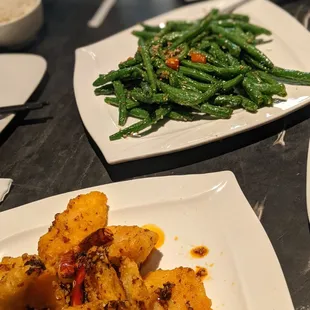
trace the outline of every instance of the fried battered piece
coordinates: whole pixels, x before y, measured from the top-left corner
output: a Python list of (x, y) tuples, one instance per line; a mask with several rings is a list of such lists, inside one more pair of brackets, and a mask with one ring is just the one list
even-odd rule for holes
[(95, 301), (97, 302), (92, 302), (86, 303), (82, 305), (76, 306), (72, 306), (65, 309), (67, 310), (104, 310), (105, 303), (101, 301)]
[(192, 269), (182, 267), (171, 270), (159, 270), (149, 273), (145, 279), (145, 283), (151, 296), (152, 303), (155, 310), (158, 303), (160, 305), (157, 309), (182, 310), (187, 310), (191, 309), (198, 310), (211, 310), (211, 300), (206, 295), (203, 284)]
[(122, 283), (125, 290), (127, 299), (134, 306), (135, 304), (137, 309), (149, 309), (148, 304), (149, 294), (147, 289), (140, 275), (138, 267), (136, 263), (132, 260), (126, 257), (121, 259), (120, 263), (119, 273), (120, 271), (120, 279)]
[(65, 281), (69, 278), (73, 278), (77, 270), (78, 258), (89, 250), (93, 246), (107, 246), (112, 243), (113, 237), (112, 232), (106, 228), (100, 228), (88, 236), (80, 242), (78, 246), (75, 247), (71, 250), (63, 254), (60, 258), (58, 264), (58, 269), (57, 271), (59, 278)]
[(70, 200), (66, 210), (60, 214), (56, 214), (54, 222), (47, 233), (40, 238), (38, 246), (38, 252), (40, 257), (47, 266), (54, 267), (57, 271), (57, 265), (61, 256), (65, 253), (71, 250), (89, 235), (97, 230), (106, 226), (107, 222), (107, 214), (108, 210), (107, 203), (107, 198), (103, 193), (97, 192), (92, 192), (85, 195), (80, 195), (75, 198)]
[(112, 243), (108, 248), (108, 253), (109, 259), (113, 264), (118, 266), (121, 257), (127, 257), (135, 261), (139, 265), (146, 260), (146, 259), (151, 252), (158, 240), (158, 236), (155, 232), (135, 226), (109, 226), (108, 229), (112, 232), (114, 241)]
[(96, 301), (98, 302), (91, 302), (87, 303), (77, 306), (72, 306), (65, 309), (67, 310), (104, 310), (104, 307), (105, 303), (101, 301)]
[(20, 257), (15, 258), (9, 257), (4, 257), (0, 265), (0, 310), (17, 310), (21, 309), (24, 310), (26, 305), (26, 301), (27, 291), (30, 285), (34, 283), (39, 276), (46, 268), (37, 255), (31, 255), (25, 254)]
[(135, 308), (132, 308), (132, 307), (128, 301), (110, 301), (104, 306), (104, 310), (135, 310)]
[(113, 300), (125, 300), (126, 298), (124, 290), (122, 286), (115, 270), (110, 263), (107, 257), (106, 253), (105, 248), (92, 247), (87, 254), (86, 273), (84, 284), (87, 297), (90, 302), (94, 302), (100, 300), (106, 303)]
[(132, 310), (131, 306), (130, 306), (129, 302), (125, 301), (111, 301), (107, 303), (107, 304), (101, 301), (96, 301), (98, 302), (91, 302), (78, 306), (66, 308), (66, 310)]
[(46, 269), (32, 284), (30, 284), (27, 290), (26, 304), (31, 308), (38, 309), (43, 309), (60, 310), (67, 306), (66, 297), (68, 297), (68, 302), (70, 292), (62, 288), (58, 282), (57, 276)]
[(106, 246), (110, 245), (113, 240), (113, 235), (111, 231), (107, 228), (100, 228), (88, 236), (79, 243), (78, 247), (78, 251), (81, 252), (87, 252), (91, 247), (96, 246)]

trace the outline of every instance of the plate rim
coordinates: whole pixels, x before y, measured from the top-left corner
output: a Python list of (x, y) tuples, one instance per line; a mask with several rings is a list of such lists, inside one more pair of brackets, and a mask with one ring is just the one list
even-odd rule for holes
[[(12, 213), (16, 213), (16, 210), (22, 210), (26, 208), (32, 207), (38, 204), (40, 204), (46, 201), (51, 200), (58, 198), (62, 198), (82, 194), (86, 192), (92, 191), (103, 190), (102, 188), (112, 188), (118, 186), (126, 186), (129, 184), (147, 183), (156, 182), (159, 180), (178, 179), (180, 180), (190, 178), (203, 178), (221, 176), (225, 176), (238, 183), (236, 178), (233, 172), (229, 170), (206, 173), (179, 175), (155, 176), (150, 177), (133, 179), (97, 185), (66, 192), (64, 192), (33, 201), (22, 205), (20, 205), (8, 210), (0, 211), (0, 221), (2, 220), (3, 216), (5, 216)], [(172, 182), (173, 186), (175, 186), (175, 182)], [(0, 233), (2, 226), (0, 223)], [(1, 239), (1, 232), (0, 234), (0, 241)]]

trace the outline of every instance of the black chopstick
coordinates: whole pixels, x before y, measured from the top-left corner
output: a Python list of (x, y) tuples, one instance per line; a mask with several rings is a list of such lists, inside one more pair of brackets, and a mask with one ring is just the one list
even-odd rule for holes
[(0, 114), (7, 114), (30, 110), (40, 109), (45, 106), (49, 104), (48, 102), (28, 102), (28, 103), (21, 105), (10, 106), (4, 107), (0, 107)]

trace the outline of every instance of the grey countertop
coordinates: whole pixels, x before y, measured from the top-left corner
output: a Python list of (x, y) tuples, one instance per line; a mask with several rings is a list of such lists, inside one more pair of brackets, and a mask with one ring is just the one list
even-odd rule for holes
[[(181, 0), (119, 0), (108, 16), (104, 24), (98, 29), (87, 28), (87, 22), (93, 15), (101, 2), (100, 0), (45, 0), (44, 5), (46, 22), (37, 41), (23, 52), (35, 53), (44, 56), (48, 63), (48, 72), (39, 88), (32, 97), (33, 100), (49, 100), (51, 105), (42, 110), (18, 114), (0, 137), (0, 177), (12, 178), (14, 182), (10, 193), (0, 207), (0, 212), (17, 206), (53, 195), (82, 188), (133, 178), (163, 175), (204, 173), (230, 169), (235, 174), (244, 193), (261, 220), (280, 260), (296, 310), (310, 310), (310, 239), (306, 209), (306, 160), (310, 129), (310, 105), (278, 121), (246, 133), (204, 146), (173, 154), (113, 166), (108, 165), (83, 127), (75, 102), (72, 84), (74, 61), (74, 49), (106, 37), (145, 19), (149, 18), (184, 4)], [(279, 1), (281, 6), (310, 28), (310, 0)], [(274, 144), (277, 135), (285, 130), (284, 145)]]

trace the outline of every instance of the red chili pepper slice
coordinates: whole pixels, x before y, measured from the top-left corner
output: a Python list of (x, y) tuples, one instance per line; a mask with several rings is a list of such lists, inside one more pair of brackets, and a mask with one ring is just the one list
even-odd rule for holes
[(83, 288), (83, 283), (86, 275), (86, 271), (84, 266), (80, 266), (78, 270), (77, 271), (75, 279), (73, 282), (73, 287), (71, 297), (71, 305), (73, 306), (77, 306), (83, 304), (84, 299)]
[(191, 61), (197, 63), (206, 63), (206, 56), (203, 55), (198, 53), (191, 53)]
[(177, 58), (171, 57), (173, 58), (168, 58), (165, 63), (166, 63), (167, 66), (174, 70), (178, 70), (180, 65), (179, 59)]
[(58, 268), (58, 273), (59, 277), (64, 278), (70, 278), (74, 276), (76, 269), (76, 264), (75, 253), (72, 251), (70, 251), (66, 253), (61, 257)]

